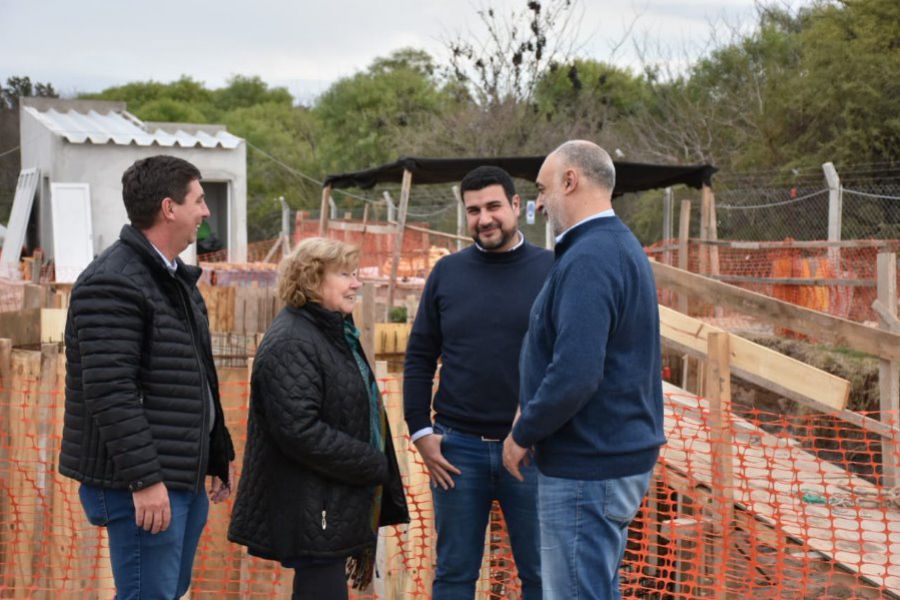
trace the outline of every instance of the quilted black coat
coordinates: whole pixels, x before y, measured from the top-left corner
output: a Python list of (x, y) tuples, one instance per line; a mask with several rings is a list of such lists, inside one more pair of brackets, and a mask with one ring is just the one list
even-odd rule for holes
[(371, 512), (374, 486), (383, 484), (380, 526), (410, 521), (390, 432), (385, 435), (385, 453), (372, 446), (368, 389), (343, 334), (343, 320), (340, 313), (328, 311), (317, 304), (308, 303), (301, 308), (285, 307), (276, 317), (258, 349), (252, 372), (250, 410), (245, 458), (227, 538), (246, 547), (251, 554), (268, 559), (285, 561), (307, 556), (346, 557), (372, 546)]
[[(228, 481), (228, 463), (235, 458), (231, 439), (224, 424), (204, 302), (195, 284), (202, 270), (179, 262), (174, 278), (166, 269), (162, 259), (140, 231), (126, 224), (116, 242), (93, 261), (79, 277), (72, 291), (65, 333), (67, 367), (65, 413), (59, 468), (62, 474), (86, 483), (108, 488), (138, 490), (161, 481), (170, 489), (202, 491), (205, 474), (212, 474)], [(210, 412), (209, 392), (213, 398), (214, 415)]]

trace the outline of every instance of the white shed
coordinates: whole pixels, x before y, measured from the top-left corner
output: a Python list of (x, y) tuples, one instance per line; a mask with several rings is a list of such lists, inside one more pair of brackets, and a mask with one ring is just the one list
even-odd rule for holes
[(87, 190), (94, 255), (115, 242), (123, 224), (128, 222), (121, 194), (121, 176), (135, 160), (159, 154), (178, 156), (194, 164), (202, 174), (202, 181), (211, 215), (208, 221), (212, 231), (225, 246), (230, 262), (246, 262), (247, 236), (246, 141), (229, 133), (220, 125), (143, 122), (127, 111), (125, 103), (88, 100), (65, 100), (45, 98), (26, 98), (21, 101), (20, 114), (21, 163), (24, 170), (35, 168), (39, 177), (25, 245), (41, 247), (46, 256), (53, 256), (53, 238), (51, 190), (69, 189), (55, 184), (88, 184), (71, 187), (76, 190)]

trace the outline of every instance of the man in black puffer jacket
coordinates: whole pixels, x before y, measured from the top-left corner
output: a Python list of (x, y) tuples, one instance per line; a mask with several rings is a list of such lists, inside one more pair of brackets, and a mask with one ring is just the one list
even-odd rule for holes
[(233, 446), (223, 418), (204, 302), (196, 286), (201, 270), (183, 263), (177, 256), (195, 240), (198, 227), (209, 215), (197, 168), (186, 161), (168, 156), (155, 156), (135, 162), (123, 175), (123, 198), (131, 225), (124, 226), (119, 239), (84, 270), (73, 287), (65, 334), (67, 366), (65, 416), (59, 472), (82, 483), (78, 492), (89, 522), (108, 529), (111, 560), (118, 598), (180, 598), (189, 588), (193, 560), (209, 507), (203, 481), (210, 475), (209, 499), (218, 503), (229, 497), (229, 464), (234, 458)]

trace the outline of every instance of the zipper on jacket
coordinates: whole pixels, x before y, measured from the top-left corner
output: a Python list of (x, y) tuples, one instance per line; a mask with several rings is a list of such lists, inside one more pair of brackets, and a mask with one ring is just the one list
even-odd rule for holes
[(202, 362), (198, 354), (197, 344), (194, 331), (194, 318), (188, 303), (185, 299), (185, 291), (181, 283), (175, 280), (174, 284), (178, 290), (178, 294), (184, 309), (195, 358), (201, 378), (201, 400), (202, 428), (200, 440), (200, 461), (195, 488), (197, 494), (204, 493), (203, 484), (207, 461), (206, 452), (208, 444), (204, 442), (203, 436), (211, 436), (207, 429), (207, 416), (209, 401), (211, 397), (211, 389), (208, 389), (208, 382)]

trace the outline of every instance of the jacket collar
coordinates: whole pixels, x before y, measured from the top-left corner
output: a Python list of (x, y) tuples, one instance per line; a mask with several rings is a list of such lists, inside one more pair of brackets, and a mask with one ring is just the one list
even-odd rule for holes
[(621, 230), (624, 226), (620, 219), (615, 215), (610, 217), (590, 220), (582, 223), (567, 231), (562, 241), (554, 247), (554, 251), (556, 259), (560, 257), (571, 247), (584, 237), (594, 230)]
[(308, 302), (301, 307), (297, 308), (288, 306), (287, 309), (294, 314), (303, 316), (312, 322), (330, 336), (336, 339), (343, 339), (343, 324), (345, 319), (350, 319), (352, 323), (352, 316), (344, 317), (339, 311), (332, 311), (325, 308), (320, 304), (313, 302)]
[[(140, 230), (131, 225), (124, 225), (120, 233), (120, 240), (138, 252), (144, 262), (160, 275), (171, 276), (162, 258)], [(175, 276), (181, 278), (190, 286), (194, 286), (202, 273), (202, 269), (184, 263), (180, 258), (176, 256), (176, 261), (178, 265)]]

